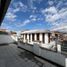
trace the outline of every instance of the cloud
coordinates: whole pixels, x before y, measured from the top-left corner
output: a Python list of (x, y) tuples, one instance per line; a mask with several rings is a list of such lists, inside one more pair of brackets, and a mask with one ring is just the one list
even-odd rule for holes
[(57, 5), (55, 6), (58, 8), (62, 6), (63, 5), (63, 1), (59, 1)]
[(24, 26), (28, 24), (29, 22), (30, 24), (30, 20), (28, 19), (24, 21), (21, 25), (22, 26)]
[(25, 5), (20, 1), (18, 2), (14, 2), (10, 5), (13, 5), (9, 7), (5, 17), (6, 17), (7, 20), (11, 22), (16, 20), (17, 15), (18, 16), (16, 13), (22, 11), (22, 12), (26, 12), (27, 10), (27, 6)]
[(67, 6), (67, 2), (65, 2), (66, 7)]
[(40, 21), (40, 20), (44, 20), (42, 16), (40, 15), (30, 15), (29, 20), (30, 18), (31, 22)]
[(67, 33), (67, 23), (61, 23), (59, 24), (55, 27), (51, 29), (53, 30), (57, 31), (56, 30), (62, 31), (66, 31)]
[(14, 11), (14, 12), (23, 11), (21, 12), (26, 12), (28, 8), (27, 5), (24, 4), (20, 1), (18, 2), (13, 3)]
[(35, 1), (40, 2), (42, 1), (40, 0), (27, 0), (28, 2), (28, 8), (33, 10), (33, 11), (37, 9), (34, 5), (34, 3)]
[(2, 29), (13, 30), (13, 29), (14, 28), (6, 23), (2, 23), (1, 27)]
[(54, 22), (57, 18), (58, 20), (59, 15), (58, 17), (57, 11), (59, 11), (53, 6), (42, 10), (42, 15), (43, 13), (45, 17), (45, 21), (50, 22)]
[(53, 14), (57, 13), (57, 9), (53, 6), (42, 10), (42, 12), (45, 16), (45, 13), (49, 13)]
[(17, 8), (13, 10), (13, 13), (15, 13), (21, 10), (19, 9), (21, 8)]
[(21, 2), (17, 3), (21, 6), (19, 7), (23, 7), (25, 5)]
[[(64, 26), (67, 25), (67, 8), (65, 7), (64, 7), (60, 9), (57, 7), (60, 7), (60, 3), (62, 3), (61, 1), (58, 6), (51, 6), (41, 10), (41, 11), (45, 18), (45, 21), (49, 23), (52, 27), (50, 28), (55, 28), (59, 29), (59, 27), (62, 28), (66, 27)], [(61, 26), (63, 27), (60, 27)]]
[(35, 0), (28, 0), (28, 4), (29, 8), (33, 9), (34, 8), (33, 5), (33, 1)]
[(57, 7), (52, 6), (52, 7), (44, 9), (45, 10), (42, 10), (43, 15), (44, 13), (45, 19), (46, 21), (51, 22), (55, 22), (60, 19), (66, 19), (67, 15), (67, 8), (63, 8), (59, 10), (57, 9), (55, 8)]
[(32, 18), (31, 21), (33, 21), (33, 22), (37, 20), (36, 18)]
[(30, 14), (29, 19), (24, 20), (23, 22), (18, 24), (20, 27), (24, 26), (28, 24), (39, 20), (43, 20), (43, 18), (39, 18), (35, 15), (31, 15)]
[[(34, 22), (37, 24), (38, 20), (39, 22), (43, 20), (45, 20), (42, 22), (48, 23), (46, 24), (51, 26), (50, 30), (52, 28), (53, 29), (54, 28), (55, 29), (59, 29), (60, 25), (62, 29), (64, 27), (65, 27), (66, 24), (67, 26), (67, 8), (62, 6), (64, 5), (63, 4), (67, 5), (65, 4), (67, 4), (66, 2), (64, 3), (63, 1), (53, 0), (55, 1), (51, 0), (46, 1), (42, 0), (26, 0), (23, 2), (28, 1), (25, 5), (22, 1), (17, 1), (13, 2), (9, 8), (7, 13), (6, 16), (6, 17), (8, 21), (6, 22), (10, 21), (10, 22), (14, 21), (13, 26), (14, 24), (15, 28), (19, 28), (28, 24)], [(20, 13), (25, 13), (22, 15), (25, 15), (25, 17), (24, 16), (21, 18), (20, 19), (21, 15), (19, 15), (19, 13), (22, 14)], [(43, 1), (47, 3), (44, 5), (44, 6), (40, 3), (44, 2)], [(22, 18), (26, 19), (25, 18), (26, 17), (27, 19), (26, 20), (22, 21), (23, 19)], [(28, 18), (26, 16), (25, 14), (27, 14), (27, 16), (30, 15)], [(41, 12), (40, 14), (40, 10), (41, 8)], [(39, 6), (41, 5), (43, 6)], [(31, 15), (29, 14), (33, 14)], [(46, 27), (48, 27), (47, 25)]]
[(52, 1), (48, 1), (49, 6), (50, 5), (53, 5), (55, 3)]
[(35, 15), (30, 15), (30, 17), (29, 17), (31, 21), (32, 22), (37, 20), (37, 16)]
[(30, 17), (30, 19), (34, 18), (38, 18), (37, 17), (36, 15), (30, 15), (29, 19)]
[(30, 18), (32, 19), (28, 19), (22, 22), (24, 23), (20, 24), (20, 26), (24, 26), (28, 24), (36, 21), (38, 19), (34, 18)]
[(17, 17), (14, 13), (8, 12), (7, 11), (5, 18), (10, 21), (15, 21), (16, 16)]

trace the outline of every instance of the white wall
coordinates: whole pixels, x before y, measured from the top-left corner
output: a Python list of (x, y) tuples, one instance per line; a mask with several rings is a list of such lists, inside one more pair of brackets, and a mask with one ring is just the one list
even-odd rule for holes
[(13, 40), (12, 37), (9, 35), (2, 35), (1, 33), (0, 38), (0, 44), (7, 43), (9, 43), (14, 42), (14, 38)]
[(17, 36), (11, 35), (12, 39), (15, 39), (13, 40), (18, 41)]

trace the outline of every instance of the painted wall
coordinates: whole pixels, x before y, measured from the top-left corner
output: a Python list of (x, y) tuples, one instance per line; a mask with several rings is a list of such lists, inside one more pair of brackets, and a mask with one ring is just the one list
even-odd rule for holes
[(1, 33), (0, 38), (0, 44), (6, 43), (10, 43), (15, 41), (14, 40), (10, 35), (2, 35)]

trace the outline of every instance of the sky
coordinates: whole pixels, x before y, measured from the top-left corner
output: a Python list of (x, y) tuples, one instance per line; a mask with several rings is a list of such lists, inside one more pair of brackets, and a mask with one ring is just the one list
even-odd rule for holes
[(12, 0), (6, 14), (2, 24), (1, 27), (2, 28), (4, 28), (10, 30), (19, 31), (33, 29), (42, 29), (49, 30), (53, 30), (64, 29), (62, 30), (67, 29), (67, 0)]

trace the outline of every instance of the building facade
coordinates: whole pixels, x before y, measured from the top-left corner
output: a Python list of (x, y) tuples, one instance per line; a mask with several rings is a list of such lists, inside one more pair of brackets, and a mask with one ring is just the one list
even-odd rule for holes
[(39, 43), (48, 44), (52, 42), (53, 41), (55, 41), (55, 39), (58, 39), (60, 35), (60, 32), (55, 31), (43, 30), (28, 30), (26, 31), (22, 31), (21, 33), (22, 41), (25, 43), (30, 43), (31, 44), (35, 42)]

